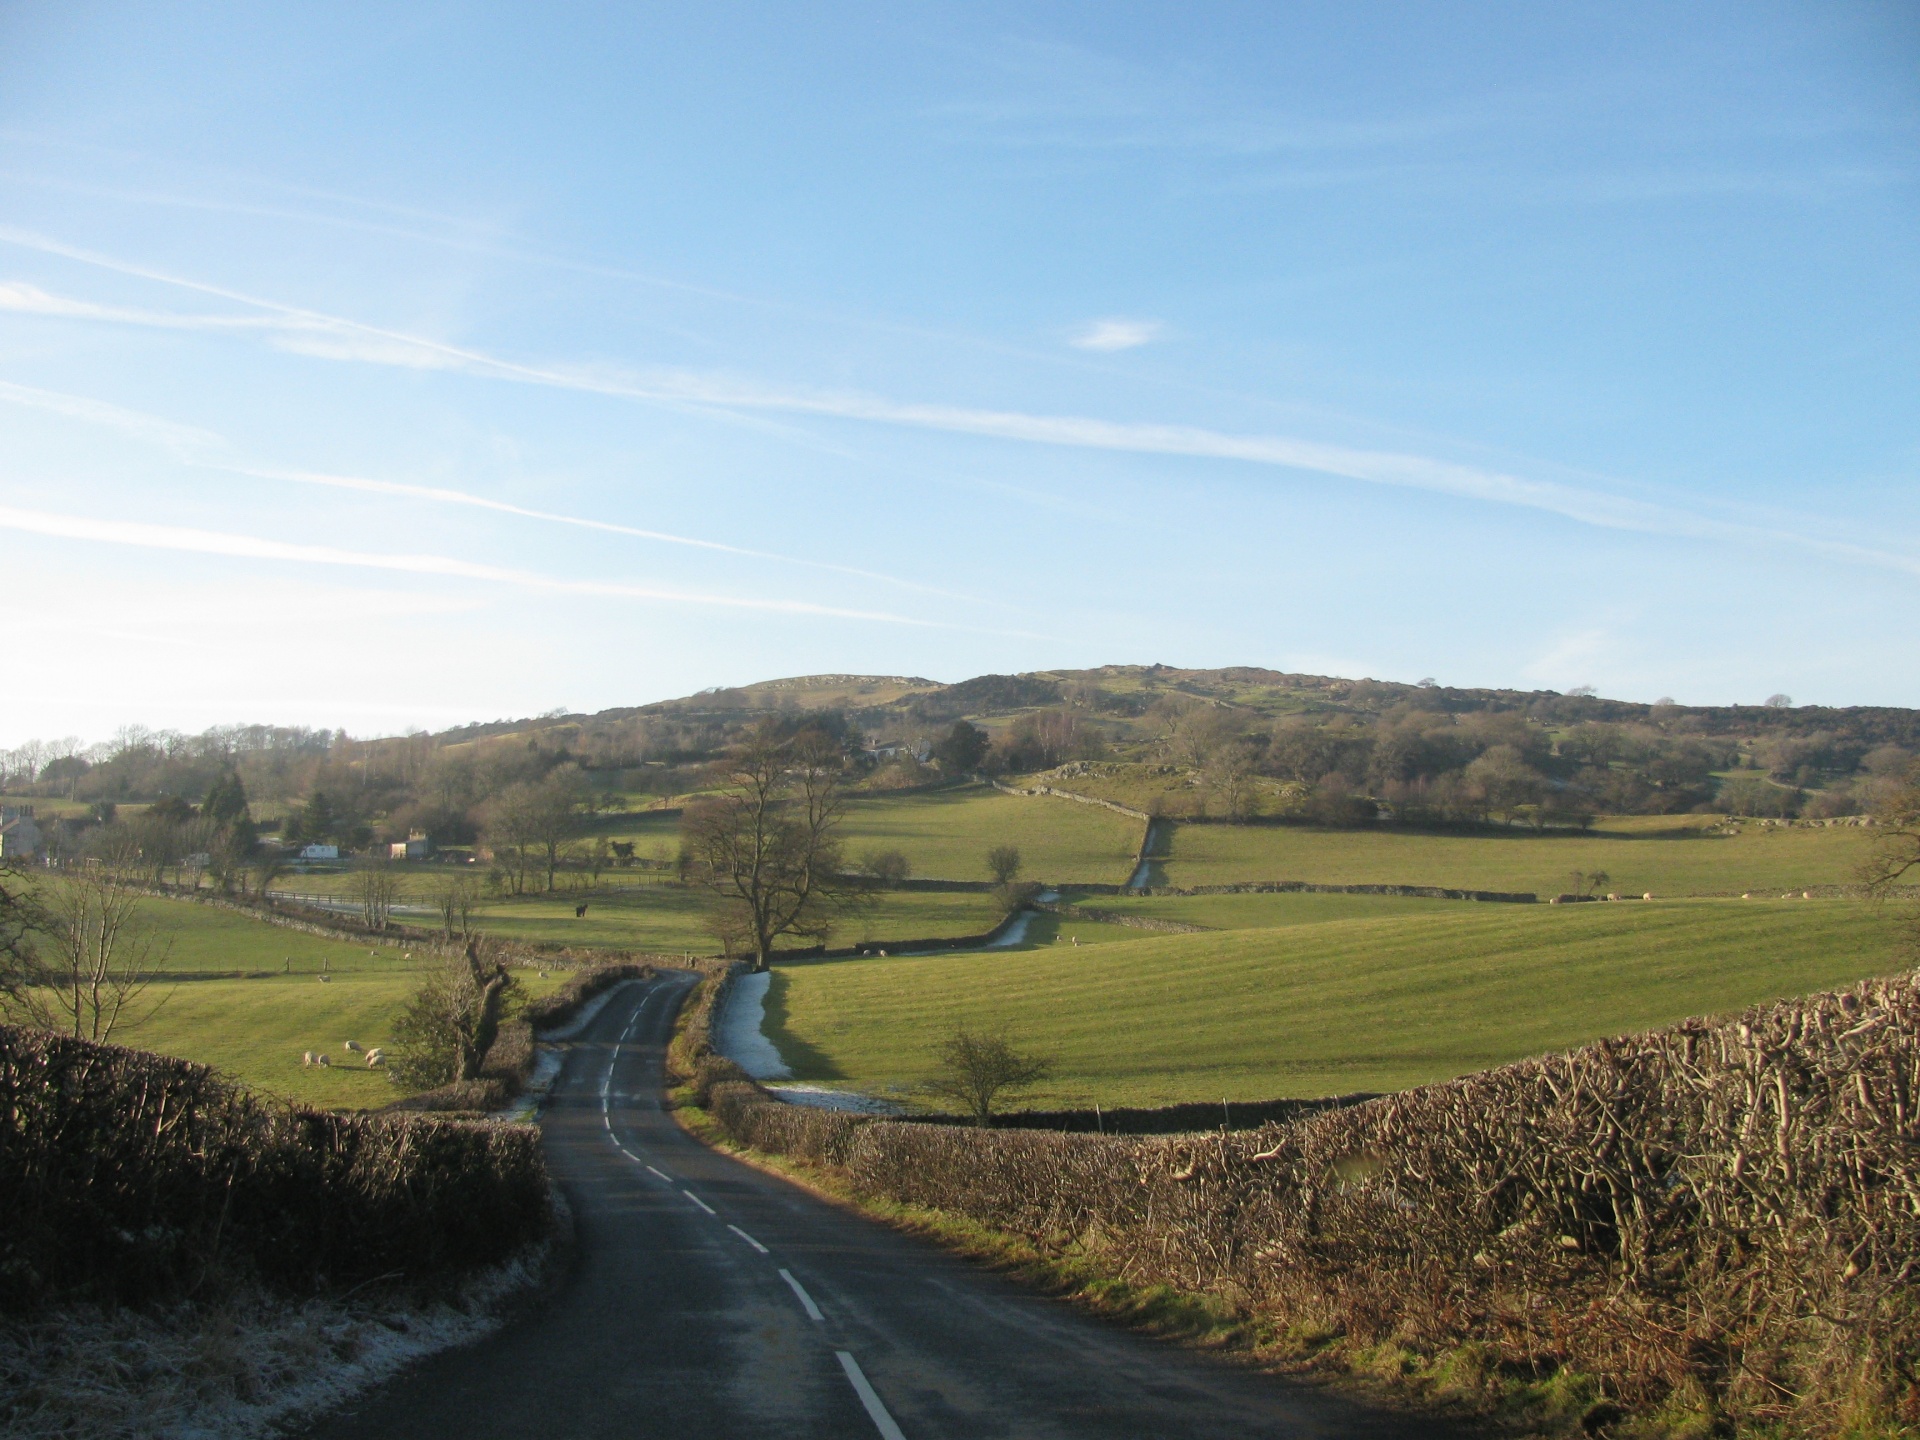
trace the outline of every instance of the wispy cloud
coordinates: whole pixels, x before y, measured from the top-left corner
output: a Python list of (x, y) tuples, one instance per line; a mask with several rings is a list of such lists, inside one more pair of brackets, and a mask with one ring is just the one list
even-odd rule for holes
[[(1588, 526), (1691, 538), (1765, 543), (1814, 551), (1836, 559), (1920, 575), (1920, 555), (1818, 536), (1811, 525), (1784, 527), (1713, 519), (1681, 508), (1414, 454), (1362, 449), (1289, 436), (1230, 433), (1202, 427), (1119, 421), (899, 401), (859, 392), (817, 391), (686, 370), (665, 369), (637, 372), (532, 364), (256, 297), (92, 254), (12, 227), (0, 226), (0, 240), (258, 308), (287, 319), (291, 330), (336, 335), (342, 342), (331, 356), (373, 363), (424, 364), (415, 354), (430, 355), (434, 366), (480, 376), (655, 403), (809, 415), (1068, 447), (1247, 462), (1551, 513)], [(410, 358), (386, 359), (391, 346)]]
[(193, 460), (225, 452), (229, 448), (224, 438), (212, 432), (89, 398), (0, 380), (0, 400), (64, 416), (98, 427), (116, 430), (146, 443), (166, 449), (182, 459)]
[(255, 464), (239, 459), (228, 439), (215, 433), (85, 397), (0, 380), (0, 400), (46, 411), (124, 433), (170, 451), (184, 461), (210, 469), (262, 479), (321, 486), (473, 508), (540, 521), (751, 559), (792, 565), (876, 581), (948, 599), (971, 599), (955, 592), (879, 572), (591, 518), (521, 506), (458, 489)]
[(1100, 352), (1120, 351), (1146, 345), (1158, 337), (1163, 328), (1160, 322), (1112, 318), (1095, 321), (1071, 338), (1069, 343), (1077, 348)]
[(388, 554), (285, 542), (251, 535), (0, 507), (0, 528), (57, 538), (241, 559), (379, 570), (476, 581), (546, 592), (940, 628), (946, 627), (894, 614), (821, 605), (803, 601), (738, 597), (616, 582), (568, 579), (428, 554)]

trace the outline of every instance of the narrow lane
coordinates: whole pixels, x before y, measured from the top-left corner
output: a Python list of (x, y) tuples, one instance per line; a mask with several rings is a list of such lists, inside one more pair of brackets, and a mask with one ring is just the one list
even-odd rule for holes
[(660, 1086), (673, 1011), (694, 977), (672, 974), (622, 990), (574, 1045), (543, 1118), (549, 1160), (575, 1211), (579, 1243), (575, 1271), (553, 1300), (480, 1344), (433, 1358), (314, 1427), (315, 1440), (620, 1437), (881, 1437), (885, 1440), (993, 1437), (1442, 1436), (1443, 1428), (1230, 1367), (1111, 1327), (698, 1145), (662, 1110)]

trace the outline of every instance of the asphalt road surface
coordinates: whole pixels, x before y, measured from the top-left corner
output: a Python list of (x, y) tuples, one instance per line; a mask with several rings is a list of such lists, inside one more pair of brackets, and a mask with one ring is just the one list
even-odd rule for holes
[(571, 1276), (550, 1300), (478, 1344), (430, 1358), (313, 1427), (315, 1440), (568, 1440), (604, 1437), (933, 1440), (937, 1437), (1440, 1437), (1440, 1425), (1385, 1412), (1128, 1333), (707, 1149), (683, 1134), (660, 1106), (664, 1055), (674, 1009), (694, 977), (674, 973), (622, 988), (574, 1043), (543, 1119), (549, 1161), (574, 1210), (579, 1244)]

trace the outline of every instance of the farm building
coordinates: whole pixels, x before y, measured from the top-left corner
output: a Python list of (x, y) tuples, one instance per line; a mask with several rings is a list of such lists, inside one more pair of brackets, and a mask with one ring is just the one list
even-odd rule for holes
[(433, 848), (430, 837), (421, 832), (414, 832), (407, 840), (391, 842), (389, 846), (389, 857), (394, 860), (421, 860), (432, 858)]
[(0, 859), (31, 859), (37, 857), (43, 849), (43, 839), (31, 807), (10, 807), (0, 807)]

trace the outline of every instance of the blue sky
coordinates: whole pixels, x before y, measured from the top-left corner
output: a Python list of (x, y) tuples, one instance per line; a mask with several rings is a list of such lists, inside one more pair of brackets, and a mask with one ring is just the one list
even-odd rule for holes
[(0, 526), (9, 664), (0, 740), (247, 720), (343, 725), (357, 733), (637, 702), (779, 675), (850, 671), (933, 676), (1157, 660), (1750, 704), (1781, 690), (1804, 702), (1920, 704), (1913, 625), (1920, 578), (1920, 6), (1792, 5), (0, 6)]

